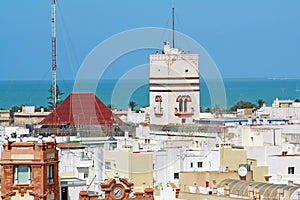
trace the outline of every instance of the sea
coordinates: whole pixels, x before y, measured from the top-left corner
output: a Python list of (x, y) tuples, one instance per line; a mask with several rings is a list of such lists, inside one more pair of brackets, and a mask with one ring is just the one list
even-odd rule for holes
[[(300, 99), (300, 79), (276, 78), (255, 78), (233, 79), (228, 78), (223, 80), (223, 84), (225, 89), (226, 101), (225, 109), (228, 109), (240, 100), (256, 103), (258, 99), (263, 99), (269, 107), (275, 99)], [(21, 105), (41, 107), (42, 106), (47, 107), (49, 102), (51, 102), (49, 89), (51, 86), (51, 80), (10, 80), (4, 81), (0, 81), (0, 109), (10, 109), (14, 106), (23, 106)], [(86, 91), (89, 92), (94, 92), (99, 99), (106, 105), (110, 104), (121, 110), (127, 110), (129, 102), (133, 101), (137, 103), (137, 108), (149, 106), (149, 87), (148, 80), (128, 80), (122, 83), (122, 93), (115, 89), (118, 84), (118, 80), (99, 80), (96, 85), (94, 91)], [(211, 96), (208, 87), (209, 81), (200, 80), (200, 104), (203, 110), (210, 107), (219, 106), (217, 105), (212, 105)], [(74, 84), (74, 80), (58, 80), (57, 83), (60, 89), (64, 94), (60, 97), (63, 101), (71, 92), (76, 91)]]

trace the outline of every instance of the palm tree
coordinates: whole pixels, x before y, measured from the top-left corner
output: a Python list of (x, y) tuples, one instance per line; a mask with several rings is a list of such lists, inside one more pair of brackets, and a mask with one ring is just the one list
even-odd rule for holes
[(132, 101), (129, 102), (129, 106), (132, 112), (133, 111), (134, 111), (135, 108), (138, 104), (136, 102)]

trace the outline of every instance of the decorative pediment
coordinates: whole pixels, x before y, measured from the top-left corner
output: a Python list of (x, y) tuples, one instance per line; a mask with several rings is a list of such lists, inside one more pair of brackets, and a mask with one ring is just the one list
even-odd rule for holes
[[(138, 199), (145, 200), (154, 200), (153, 192), (154, 192), (153, 188), (145, 188), (144, 192), (135, 192), (133, 191), (134, 183), (132, 183), (129, 179), (125, 178), (119, 178), (117, 173), (116, 176), (107, 180), (103, 183), (100, 184), (103, 192), (101, 196), (104, 200), (140, 200)], [(79, 200), (86, 200), (91, 199), (89, 200), (97, 199), (97, 193), (95, 196), (91, 197), (92, 196), (86, 192), (88, 191), (81, 191), (79, 195)]]

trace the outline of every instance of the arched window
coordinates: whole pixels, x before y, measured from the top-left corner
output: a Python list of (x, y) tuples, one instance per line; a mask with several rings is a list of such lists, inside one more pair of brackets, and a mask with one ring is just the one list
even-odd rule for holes
[(183, 105), (183, 100), (182, 97), (179, 101), (179, 112), (182, 112), (183, 111), (183, 107), (182, 109), (183, 106), (182, 103)]
[(190, 96), (188, 95), (179, 95), (176, 100), (176, 103), (177, 101), (179, 106), (178, 111), (179, 112), (188, 112), (188, 102), (192, 102), (192, 100)]
[(161, 113), (162, 111), (162, 96), (158, 95), (156, 96), (155, 97), (155, 101), (157, 106), (156, 107), (156, 111), (154, 112)]
[(184, 112), (187, 112), (187, 103), (188, 101), (186, 97), (184, 100)]

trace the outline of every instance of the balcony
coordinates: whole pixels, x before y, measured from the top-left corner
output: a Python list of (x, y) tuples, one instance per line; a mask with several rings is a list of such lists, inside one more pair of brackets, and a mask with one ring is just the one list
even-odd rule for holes
[(163, 114), (163, 108), (160, 108), (154, 107), (154, 114), (158, 116), (162, 116)]
[(194, 109), (192, 106), (189, 110), (185, 111), (178, 111), (178, 108), (176, 107), (174, 108), (175, 112), (174, 111), (175, 116), (176, 116), (180, 118), (184, 118), (193, 116), (194, 114)]

